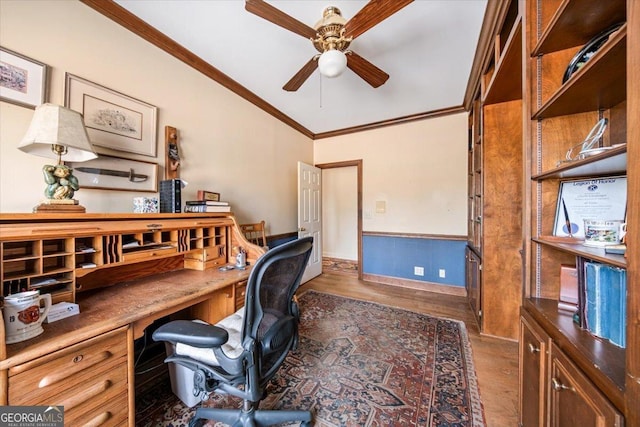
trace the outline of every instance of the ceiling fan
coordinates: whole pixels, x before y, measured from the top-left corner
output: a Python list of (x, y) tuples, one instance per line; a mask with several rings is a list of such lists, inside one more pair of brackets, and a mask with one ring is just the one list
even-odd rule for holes
[(351, 50), (346, 50), (354, 39), (412, 2), (414, 0), (371, 0), (348, 21), (342, 17), (340, 10), (336, 7), (330, 6), (324, 10), (323, 17), (313, 28), (297, 20), (262, 0), (245, 0), (245, 9), (250, 12), (266, 20), (311, 40), (314, 46), (320, 53), (313, 56), (282, 88), (287, 91), (296, 91), (318, 67), (325, 77), (337, 77), (347, 66), (375, 89), (387, 81), (389, 75)]

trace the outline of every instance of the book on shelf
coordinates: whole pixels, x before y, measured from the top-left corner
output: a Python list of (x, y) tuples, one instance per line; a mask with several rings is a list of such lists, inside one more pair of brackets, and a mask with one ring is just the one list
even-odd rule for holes
[(159, 194), (160, 198), (159, 205), (161, 213), (181, 213), (181, 195), (182, 183), (180, 179), (172, 179), (170, 180), (164, 180), (160, 181), (159, 190)]
[(558, 308), (566, 311), (575, 312), (578, 308), (578, 274), (575, 266), (561, 265), (560, 282), (560, 296), (558, 304)]
[(594, 335), (607, 340), (620, 347), (626, 347), (626, 269), (587, 260), (584, 263), (584, 286), (581, 287), (584, 293), (584, 305), (580, 310), (583, 317), (584, 328)]
[(229, 204), (228, 202), (224, 201), (201, 200), (200, 200), (193, 200), (189, 201), (184, 202), (186, 205), (195, 206), (205, 205), (212, 206), (228, 206)]
[(199, 205), (185, 205), (184, 210), (185, 213), (201, 213), (210, 212), (208, 213), (217, 212), (231, 212), (231, 208), (229, 205), (223, 206)]
[(616, 254), (625, 255), (626, 253), (626, 245), (624, 244), (620, 244), (618, 245), (608, 245), (604, 247), (605, 251), (605, 253), (610, 254)]

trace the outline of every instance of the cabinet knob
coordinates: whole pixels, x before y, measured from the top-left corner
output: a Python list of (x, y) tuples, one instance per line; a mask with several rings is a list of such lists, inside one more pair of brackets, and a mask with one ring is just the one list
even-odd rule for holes
[(528, 343), (527, 348), (528, 346), (528, 351), (533, 354), (540, 352), (540, 349), (535, 346), (531, 343)]
[(560, 380), (554, 377), (551, 380), (552, 384), (552, 388), (556, 391), (561, 392), (559, 391), (566, 390), (575, 391), (574, 387), (564, 385)]

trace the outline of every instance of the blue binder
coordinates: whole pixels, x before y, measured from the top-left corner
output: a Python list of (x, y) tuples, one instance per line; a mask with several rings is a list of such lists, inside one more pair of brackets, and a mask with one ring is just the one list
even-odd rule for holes
[(608, 296), (603, 281), (602, 273), (604, 265), (592, 262), (585, 262), (586, 298), (586, 318), (587, 330), (598, 337), (607, 338), (609, 330), (608, 327), (608, 320), (606, 300)]
[(586, 261), (585, 266), (585, 306), (586, 330), (597, 336), (609, 340), (614, 344), (622, 347), (626, 347), (626, 270), (624, 269), (594, 262)]
[(607, 267), (608, 299), (609, 327), (608, 337), (611, 342), (621, 347), (626, 347), (626, 270), (615, 267)]

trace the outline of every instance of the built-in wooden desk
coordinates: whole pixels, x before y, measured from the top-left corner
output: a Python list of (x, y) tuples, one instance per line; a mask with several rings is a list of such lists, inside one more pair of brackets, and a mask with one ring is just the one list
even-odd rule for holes
[[(86, 223), (92, 218), (85, 217), (47, 221), (48, 217), (34, 216), (39, 222), (28, 223), (24, 219), (1, 221), (7, 217), (0, 216), (0, 252), (2, 256), (2, 277), (4, 288), (16, 277), (30, 285), (34, 276), (51, 275), (68, 280), (60, 295), (65, 298), (72, 296), (80, 308), (80, 314), (44, 326), (44, 333), (27, 341), (7, 345), (0, 325), (0, 405), (61, 405), (65, 407), (65, 425), (135, 425), (134, 340), (143, 336), (145, 328), (158, 319), (175, 314), (201, 319), (213, 323), (234, 312), (244, 301), (243, 296), (250, 269), (219, 271), (218, 266), (233, 262), (233, 253), (239, 245), (248, 250), (251, 266), (264, 250), (247, 242), (239, 231), (232, 215), (203, 215), (192, 216), (116, 216)], [(128, 257), (122, 246), (125, 234), (158, 241)], [(83, 249), (89, 242), (97, 254), (93, 259), (98, 266), (88, 272), (76, 265), (77, 260), (85, 261)]]

